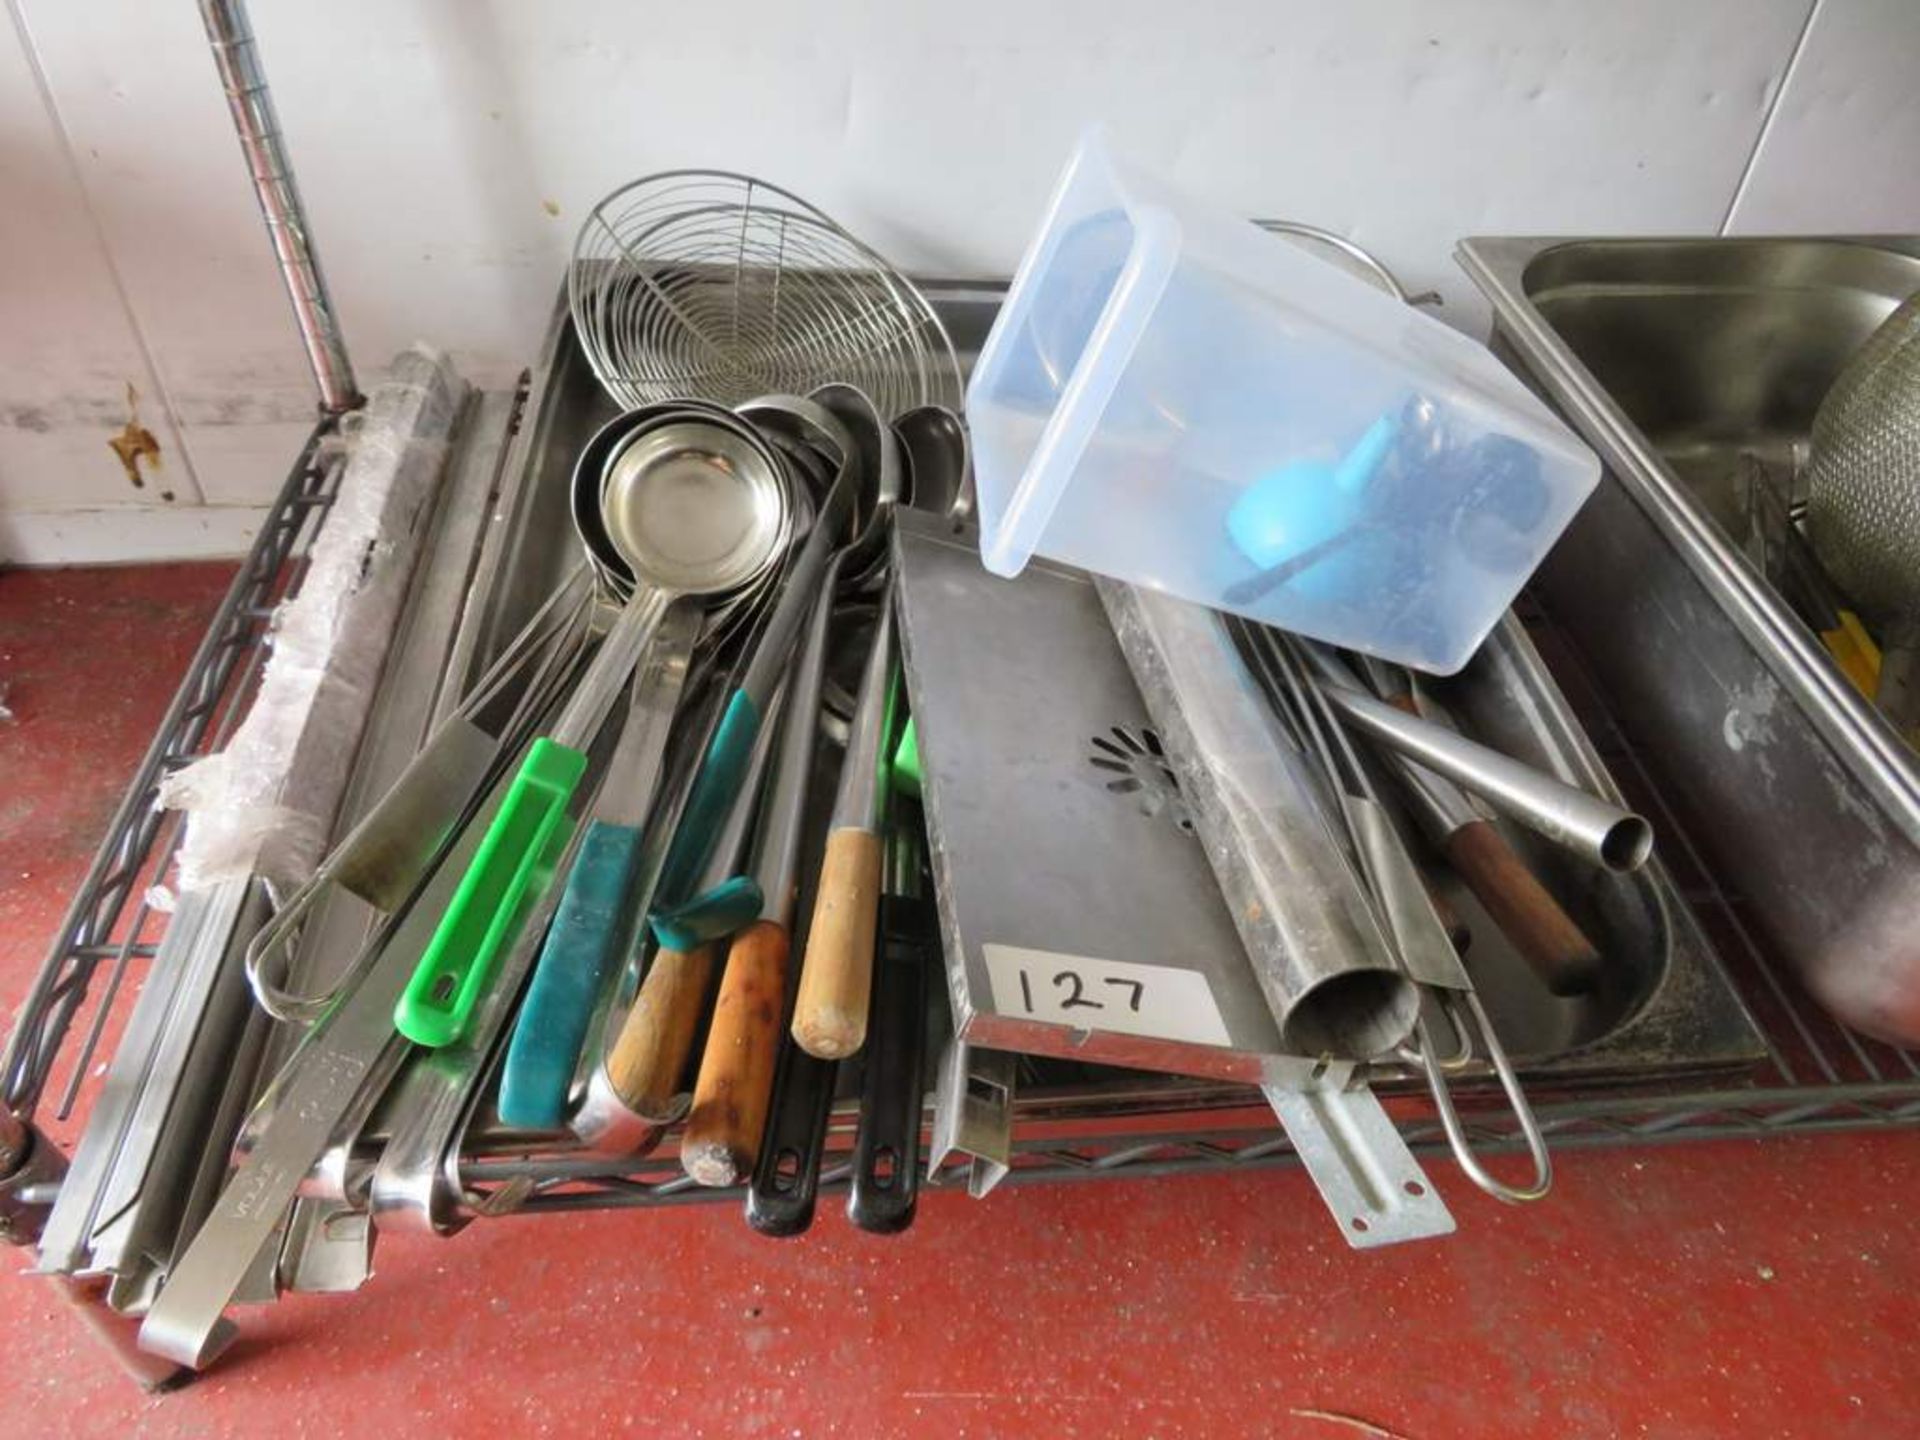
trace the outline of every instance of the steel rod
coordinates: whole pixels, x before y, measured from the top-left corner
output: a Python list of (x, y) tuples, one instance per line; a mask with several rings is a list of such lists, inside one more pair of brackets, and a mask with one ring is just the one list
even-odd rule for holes
[(336, 313), (316, 253), (243, 0), (200, 0), (200, 10), (236, 131), (314, 376), (324, 412), (337, 415), (361, 403)]
[(1651, 831), (1644, 819), (1536, 769), (1431, 722), (1417, 719), (1360, 691), (1324, 678), (1316, 688), (1353, 727), (1462, 786), (1545, 836), (1571, 848), (1613, 871), (1630, 871), (1643, 863), (1651, 848)]

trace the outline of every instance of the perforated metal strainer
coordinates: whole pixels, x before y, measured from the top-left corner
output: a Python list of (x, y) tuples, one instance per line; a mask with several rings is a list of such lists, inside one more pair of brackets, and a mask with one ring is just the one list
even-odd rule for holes
[(807, 394), (829, 381), (850, 383), (868, 394), (889, 420), (922, 404), (959, 405), (961, 376), (950, 337), (922, 294), (885, 260), (813, 206), (777, 186), (743, 175), (712, 171), (674, 171), (647, 177), (619, 189), (593, 208), (577, 237), (569, 278), (570, 311), (586, 357), (607, 392), (627, 408), (691, 396), (732, 406), (767, 393)]
[(1920, 293), (1901, 304), (1870, 337), (1844, 369), (1815, 416), (1808, 469), (1808, 535), (1816, 554), (1874, 631), (1881, 650), (1875, 699), (1895, 727), (1906, 731), (1920, 724)]
[(1920, 614), (1920, 297), (1918, 293), (1900, 305), (1866, 342), (1842, 372), (1815, 417), (1808, 474), (1808, 524), (1810, 541), (1837, 583), (1871, 621), (1893, 626)]

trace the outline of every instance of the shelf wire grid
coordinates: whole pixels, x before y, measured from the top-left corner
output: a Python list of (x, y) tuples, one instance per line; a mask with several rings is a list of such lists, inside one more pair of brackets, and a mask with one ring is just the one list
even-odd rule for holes
[[(343, 461), (331, 441), (338, 421), (326, 416), (308, 436), (212, 621), (136, 770), (82, 884), (76, 892), (24, 1002), (0, 1065), (6, 1107), (22, 1119), (34, 1117), (77, 1027), (81, 1037), (67, 1058), (67, 1075), (53, 1111), (57, 1121), (69, 1118), (136, 962), (152, 960), (167, 921), (154, 888), (164, 880), (184, 832), (183, 817), (155, 808), (162, 777), (223, 747), (244, 712), (267, 656), (269, 624), (278, 604), (297, 590), (306, 551), (334, 497)], [(87, 1003), (103, 966), (107, 977), (88, 1015)]]

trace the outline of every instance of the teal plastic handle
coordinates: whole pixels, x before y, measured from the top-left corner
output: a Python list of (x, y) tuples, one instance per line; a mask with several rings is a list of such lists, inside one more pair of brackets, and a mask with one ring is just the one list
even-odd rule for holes
[(558, 1129), (563, 1123), (572, 1078), (597, 1000), (616, 962), (615, 948), (622, 925), (624, 903), (634, 874), (641, 836), (639, 827), (593, 821), (584, 836), (518, 1014), (505, 1059), (498, 1098), (500, 1120), (519, 1129)]
[(543, 737), (534, 742), (394, 1010), (394, 1025), (401, 1035), (417, 1044), (439, 1049), (463, 1037), (500, 957), (524, 917), (527, 899), (543, 890), (569, 834), (566, 809), (587, 765), (586, 754)]
[(686, 802), (660, 874), (655, 893), (670, 905), (684, 898), (695, 883), (723, 827), (748, 770), (762, 717), (758, 706), (742, 691), (733, 693), (717, 725)]
[(760, 917), (764, 904), (762, 889), (754, 878), (742, 876), (729, 879), (671, 911), (655, 914), (650, 921), (652, 931), (662, 948), (684, 952), (733, 933)]

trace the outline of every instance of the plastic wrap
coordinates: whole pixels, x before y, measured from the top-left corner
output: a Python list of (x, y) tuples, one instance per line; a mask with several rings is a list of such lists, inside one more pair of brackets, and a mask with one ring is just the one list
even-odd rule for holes
[(367, 405), (342, 423), (343, 469), (336, 498), (310, 553), (298, 596), (279, 608), (272, 622), (269, 657), (252, 706), (225, 749), (171, 775), (161, 784), (160, 805), (192, 813), (179, 859), (179, 885), (189, 891), (256, 872), (282, 894), (307, 878), (321, 858), (377, 685), (467, 388), (443, 354), (418, 344), (395, 359), (390, 378), (375, 389)]

